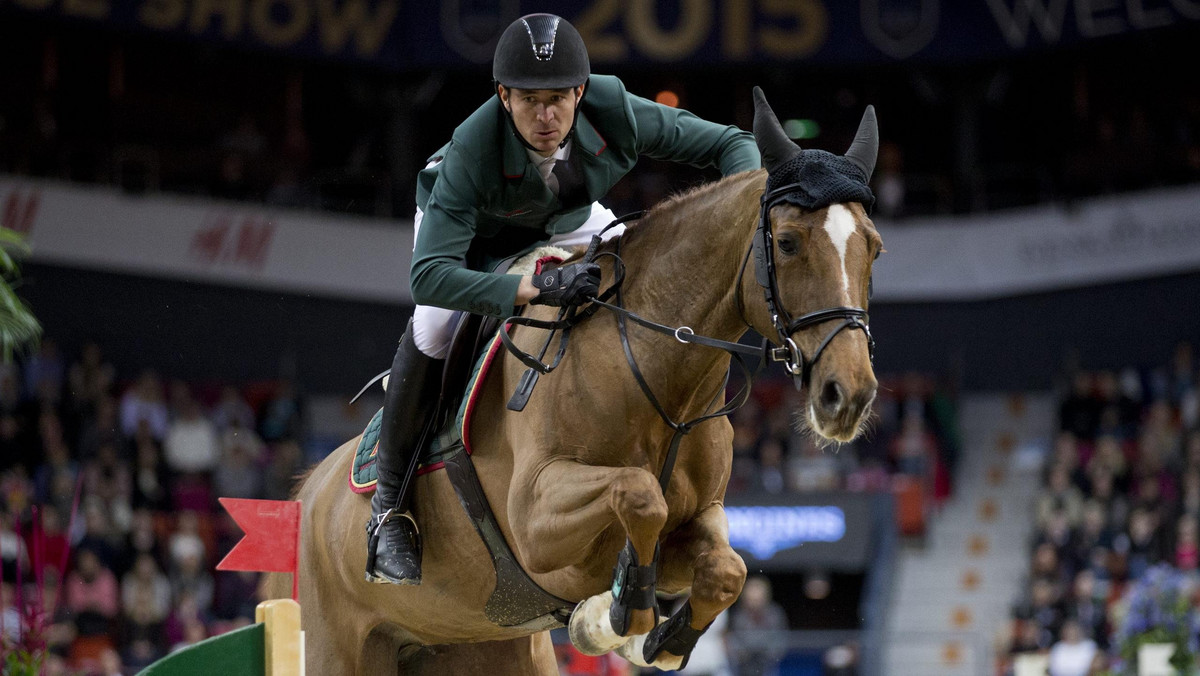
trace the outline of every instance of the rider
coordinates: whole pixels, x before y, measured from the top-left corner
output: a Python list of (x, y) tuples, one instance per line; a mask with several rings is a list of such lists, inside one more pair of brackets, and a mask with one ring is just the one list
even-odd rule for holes
[(752, 135), (732, 127), (706, 122), (689, 113), (629, 94), (615, 76), (591, 75), (587, 50), (580, 35), (568, 21), (551, 14), (530, 14), (512, 23), (499, 38), (493, 61), (494, 95), (454, 131), (451, 141), (436, 152), (419, 176), (410, 290), (417, 305), (394, 358), (385, 400), (377, 462), (378, 482), (367, 532), (378, 536), (373, 571), (368, 563), (367, 580), (403, 584), (420, 584), (420, 545), (415, 523), (408, 514), (410, 490), (402, 490), (408, 465), (438, 394), (442, 361), (449, 347), (454, 315), (460, 311), (504, 317), (516, 314), (515, 307), (528, 303), (560, 306), (581, 304), (599, 291), (599, 267), (578, 261), (534, 276), (495, 273), (498, 264), (539, 244), (583, 245), (615, 217), (597, 202), (643, 155), (703, 167), (716, 166), (724, 176), (761, 167), (760, 156)]

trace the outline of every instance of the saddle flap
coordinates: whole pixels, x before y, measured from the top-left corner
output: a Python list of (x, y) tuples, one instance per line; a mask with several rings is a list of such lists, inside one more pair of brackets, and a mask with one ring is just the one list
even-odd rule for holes
[(498, 318), (467, 313), (460, 313), (443, 369), (441, 391), (435, 418), (439, 423), (439, 427), (451, 416), (455, 414), (464, 394), (479, 355), (487, 346), (490, 340), (495, 334), (500, 322)]

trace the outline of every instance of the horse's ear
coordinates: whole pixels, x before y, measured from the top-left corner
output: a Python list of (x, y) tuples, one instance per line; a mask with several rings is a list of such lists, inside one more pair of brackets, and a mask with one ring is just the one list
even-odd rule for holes
[(878, 138), (878, 127), (874, 107), (868, 105), (858, 128), (855, 139), (845, 154), (846, 158), (863, 170), (869, 180), (873, 172), (877, 157), (879, 143)]
[(801, 152), (801, 148), (789, 139), (766, 100), (761, 88), (754, 86), (753, 95), (755, 112), (754, 116), (753, 131), (763, 161), (763, 165), (769, 172), (773, 172), (780, 166), (793, 158)]

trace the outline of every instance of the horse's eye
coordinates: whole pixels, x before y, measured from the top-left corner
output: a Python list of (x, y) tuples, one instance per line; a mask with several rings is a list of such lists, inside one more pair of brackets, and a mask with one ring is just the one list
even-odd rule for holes
[(786, 255), (793, 255), (797, 253), (798, 249), (798, 243), (795, 237), (790, 235), (785, 235), (777, 238), (777, 245), (780, 252)]

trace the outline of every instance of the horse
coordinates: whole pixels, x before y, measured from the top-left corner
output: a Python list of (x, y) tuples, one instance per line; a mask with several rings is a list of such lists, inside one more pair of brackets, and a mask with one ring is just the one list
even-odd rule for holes
[[(702, 631), (737, 599), (746, 576), (746, 565), (729, 544), (723, 501), (732, 461), (732, 425), (722, 416), (697, 424), (678, 440), (648, 398), (627, 360), (635, 356), (645, 386), (674, 420), (697, 419), (723, 398), (732, 357), (725, 351), (683, 343), (695, 335), (736, 343), (749, 328), (769, 337), (803, 394), (799, 422), (830, 443), (851, 441), (864, 426), (876, 387), (866, 315), (872, 265), (883, 245), (861, 201), (838, 202), (808, 209), (787, 198), (807, 186), (793, 183), (768, 192), (769, 183), (787, 178), (802, 150), (787, 137), (757, 87), (754, 132), (766, 168), (722, 178), (665, 200), (599, 251), (605, 283), (610, 285), (622, 260), (625, 276), (620, 300), (626, 310), (678, 329), (664, 333), (631, 324), (624, 328), (602, 312), (573, 326), (569, 347), (555, 371), (542, 377), (521, 413), (505, 408), (525, 369), (512, 355), (497, 359), (479, 392), (470, 433), (475, 467), (499, 528), (520, 565), (543, 590), (577, 605), (570, 621), (572, 642), (592, 655), (615, 649), (635, 662), (677, 669)], [(555, 656), (545, 627), (497, 626), (483, 612), (497, 579), (490, 556), (443, 471), (422, 475), (415, 484), (414, 512), (423, 534), (424, 578), (419, 586), (372, 585), (363, 581), (368, 496), (352, 493), (345, 485), (358, 438), (339, 447), (308, 474), (296, 495), (304, 503), (300, 577), (309, 674), (558, 674)], [(691, 594), (665, 623), (652, 603), (614, 610), (614, 567), (627, 584), (638, 576), (650, 594)], [(855, 141), (844, 158), (870, 177), (877, 147), (874, 112), (868, 107)], [(516, 327), (511, 340), (524, 351), (535, 350), (545, 333)], [(674, 440), (678, 442), (677, 459), (664, 492), (657, 476)], [(643, 661), (647, 633), (671, 627), (656, 654)], [(276, 575), (266, 579), (267, 596), (288, 596), (288, 577)], [(525, 315), (553, 321), (554, 308), (528, 306)], [(745, 273), (753, 251), (754, 273)]]

